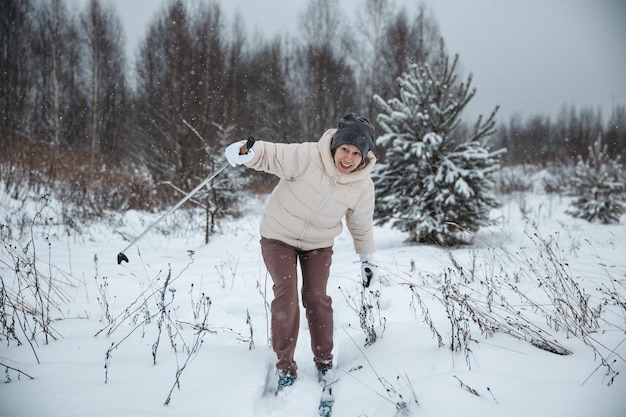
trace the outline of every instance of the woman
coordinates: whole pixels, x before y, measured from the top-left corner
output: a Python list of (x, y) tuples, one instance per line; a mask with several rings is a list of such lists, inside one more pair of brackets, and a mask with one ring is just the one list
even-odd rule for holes
[(376, 159), (371, 151), (374, 146), (374, 128), (368, 120), (350, 113), (339, 120), (338, 129), (328, 129), (318, 142), (284, 144), (259, 141), (247, 153), (243, 142), (230, 145), (224, 153), (232, 167), (240, 164), (278, 176), (280, 181), (271, 194), (264, 210), (260, 226), (262, 256), (273, 281), (274, 300), (271, 305), (271, 320), (273, 348), (277, 356), (278, 389), (292, 385), (297, 376), (297, 366), (294, 357), (299, 327), (298, 276), (297, 265), (299, 261), (302, 277), (302, 301), (308, 321), (314, 360), (321, 378), (332, 368), (333, 330), (333, 316), (332, 301), (326, 291), (335, 237), (342, 232), (342, 218), (352, 236), (355, 250), (360, 255), (363, 284), (367, 286), (378, 276), (372, 255), (375, 250), (373, 234), (374, 188), (370, 175)]

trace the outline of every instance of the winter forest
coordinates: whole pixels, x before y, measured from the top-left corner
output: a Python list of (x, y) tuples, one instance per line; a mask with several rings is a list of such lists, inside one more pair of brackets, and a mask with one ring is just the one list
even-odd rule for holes
[[(93, 201), (85, 210), (141, 208), (150, 209), (165, 207), (177, 196), (175, 187), (188, 191), (213, 169), (225, 144), (252, 134), (274, 141), (314, 141), (326, 128), (334, 126), (343, 113), (354, 112), (376, 119), (383, 109), (375, 95), (386, 101), (400, 96), (399, 78), (414, 66), (432, 65), (446, 58), (450, 67), (456, 56), (447, 49), (435, 17), (423, 6), (415, 16), (391, 8), (387, 1), (368, 1), (360, 21), (368, 24), (349, 27), (333, 2), (319, 0), (308, 3), (300, 33), (269, 40), (249, 38), (244, 22), (228, 20), (221, 12), (219, 2), (167, 2), (150, 25), (132, 69), (125, 55), (124, 33), (117, 12), (107, 1), (81, 1), (82, 8), (71, 11), (65, 1), (10, 0), (2, 3), (2, 57), (0, 137), (4, 167), (19, 160), (10, 177), (33, 188), (46, 181), (68, 181), (67, 197), (77, 202)], [(575, 164), (577, 156), (587, 157), (588, 148), (601, 135), (611, 157), (624, 151), (626, 110), (622, 104), (610, 109), (564, 108), (556, 120), (538, 114), (524, 121), (514, 116), (506, 121), (486, 113), (478, 139), (494, 150), (507, 148), (500, 158), (502, 165), (537, 164)], [(447, 142), (470, 137), (477, 121), (463, 119), (462, 109), (474, 93), (470, 77), (451, 74), (457, 109), (441, 128)], [(107, 195), (116, 188), (110, 182), (122, 179), (133, 186), (133, 196)], [(86, 174), (91, 166), (100, 166), (99, 175)], [(71, 169), (55, 170), (59, 163)], [(83, 195), (88, 183), (91, 197)], [(40, 178), (33, 178), (34, 166)], [(158, 189), (159, 199), (152, 197)]]
[[(550, 413), (531, 413), (528, 396), (514, 407), (515, 390), (478, 392), (470, 385), (494, 382), (475, 365), (496, 358), (512, 366), (505, 353), (527, 351), (526, 360), (546, 353), (558, 357), (577, 356), (571, 369), (580, 370), (554, 398), (538, 397), (541, 404), (572, 397), (581, 379), (593, 387), (578, 401), (603, 399), (605, 415), (613, 417), (626, 370), (626, 268), (623, 242), (626, 207), (626, 105), (620, 102), (608, 109), (564, 106), (556, 118), (545, 115), (499, 119), (497, 102), (490, 113), (468, 120), (463, 111), (476, 93), (471, 74), (461, 72), (463, 57), (448, 49), (435, 17), (423, 3), (413, 14), (385, 0), (364, 0), (358, 17), (347, 18), (332, 0), (310, 0), (300, 16), (299, 31), (268, 39), (250, 36), (243, 20), (224, 15), (219, 1), (166, 0), (149, 25), (132, 64), (128, 61), (123, 27), (117, 10), (106, 0), (89, 0), (75, 4), (64, 0), (2, 0), (0, 4), (0, 368), (7, 384), (0, 388), (0, 406), (28, 380), (46, 356), (45, 346), (66, 343), (55, 326), (68, 329), (68, 317), (80, 319), (99, 357), (90, 366), (109, 380), (109, 369), (134, 368), (140, 340), (151, 338), (153, 365), (170, 360), (178, 371), (166, 402), (180, 394), (199, 399), (204, 393), (184, 390), (181, 380), (198, 368), (187, 367), (199, 355), (200, 347), (250, 365), (251, 378), (265, 379), (265, 354), (244, 355), (263, 344), (268, 296), (257, 259), (241, 253), (256, 251), (255, 233), (263, 200), (278, 181), (272, 176), (227, 167), (145, 240), (150, 250), (132, 252), (134, 264), (118, 273), (91, 251), (128, 243), (224, 164), (224, 147), (248, 137), (275, 142), (314, 142), (348, 112), (366, 116), (376, 127), (375, 219), (385, 274), (380, 293), (346, 288), (353, 261), (336, 261), (343, 287), (334, 289), (345, 372), (339, 384), (340, 393), (354, 399), (348, 407), (337, 400), (338, 415), (427, 415), (413, 410), (429, 410), (429, 385), (412, 376), (429, 366), (407, 360), (399, 374), (386, 380), (381, 374), (400, 365), (385, 365), (390, 356), (438, 358), (435, 375), (446, 375), (464, 393), (432, 392), (442, 403), (463, 403), (471, 415), (560, 415), (556, 404)], [(220, 412), (214, 415), (301, 415), (310, 394), (303, 389), (294, 396), (298, 404), (280, 398), (246, 403), (254, 412)], [(152, 396), (157, 380), (172, 380), (161, 367), (156, 378), (140, 390), (139, 401), (159, 406)], [(363, 392), (348, 383), (355, 378), (385, 399), (380, 403), (369, 397), (357, 408)], [(423, 342), (408, 342), (404, 326), (420, 323)], [(454, 352), (453, 370), (445, 367), (448, 356), (430, 351), (431, 345)], [(489, 339), (503, 347), (489, 356), (477, 346)], [(466, 393), (504, 408), (487, 408), (467, 401)], [(198, 415), (194, 398), (177, 415)], [(16, 417), (41, 411), (24, 402)], [(211, 377), (226, 404), (239, 402), (220, 392), (221, 382)], [(54, 416), (67, 411), (50, 396)], [(571, 406), (569, 417), (595, 409)], [(358, 358), (374, 372), (370, 379), (363, 375)], [(254, 391), (256, 383), (236, 381), (244, 390)], [(205, 288), (198, 287), (193, 274), (200, 269)], [(53, 367), (43, 373), (54, 382), (59, 370)], [(99, 415), (82, 406), (73, 415)], [(215, 260), (212, 244), (227, 251)], [(453, 415), (444, 407), (430, 416)], [(103, 402), (94, 392), (84, 402)], [(157, 408), (149, 408), (151, 415), (170, 415)], [(542, 227), (561, 226), (553, 236)], [(195, 249), (172, 254), (192, 242)], [(357, 346), (355, 328), (366, 341)], [(557, 374), (567, 367), (560, 364), (551, 369)], [(145, 415), (145, 410), (118, 415)], [(119, 411), (107, 407), (101, 416)], [(223, 294), (224, 307), (213, 294)], [(80, 392), (80, 382), (67, 391)], [(269, 411), (284, 407), (284, 414)]]

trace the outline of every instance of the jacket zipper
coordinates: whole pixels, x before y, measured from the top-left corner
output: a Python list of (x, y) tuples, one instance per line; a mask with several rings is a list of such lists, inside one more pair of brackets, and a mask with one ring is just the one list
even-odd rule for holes
[(309, 226), (312, 221), (319, 213), (324, 206), (325, 206), (329, 199), (333, 189), (336, 183), (337, 183), (338, 177), (334, 175), (332, 182), (324, 199), (318, 207), (316, 211), (312, 214), (305, 224), (303, 228), (302, 232), (298, 239), (300, 242), (304, 238)]

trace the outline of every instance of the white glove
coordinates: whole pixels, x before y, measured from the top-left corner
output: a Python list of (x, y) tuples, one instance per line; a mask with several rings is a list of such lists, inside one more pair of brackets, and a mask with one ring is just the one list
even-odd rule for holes
[(243, 142), (235, 142), (227, 147), (224, 152), (227, 160), (232, 167), (239, 165), (244, 164), (250, 161), (255, 156), (253, 149), (248, 149), (248, 152), (244, 154), (240, 154), (241, 148), (246, 144)]
[(372, 254), (360, 254), (361, 268), (361, 274), (363, 286), (367, 288), (368, 287), (373, 284), (377, 284), (379, 281), (379, 277), (378, 264), (374, 259)]

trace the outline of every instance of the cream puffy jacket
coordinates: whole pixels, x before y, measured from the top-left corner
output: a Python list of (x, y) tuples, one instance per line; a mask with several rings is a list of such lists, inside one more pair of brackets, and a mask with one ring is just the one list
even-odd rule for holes
[(335, 167), (330, 147), (332, 138), (337, 129), (328, 129), (317, 143), (313, 142), (284, 144), (259, 141), (254, 144), (254, 157), (245, 165), (250, 168), (276, 175), (281, 179), (267, 201), (260, 226), (260, 233), (262, 237), (279, 240), (301, 250), (310, 250), (334, 246), (334, 240), (342, 231), (342, 220), (345, 216), (345, 223), (352, 236), (356, 253), (372, 253), (376, 250), (373, 235), (374, 187), (370, 175), (377, 158), (370, 151), (363, 166), (349, 174), (341, 175)]

